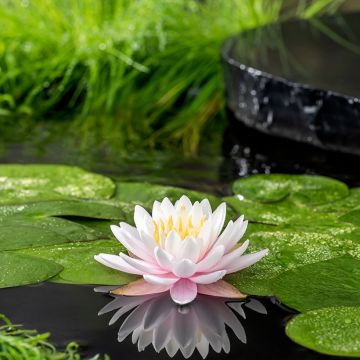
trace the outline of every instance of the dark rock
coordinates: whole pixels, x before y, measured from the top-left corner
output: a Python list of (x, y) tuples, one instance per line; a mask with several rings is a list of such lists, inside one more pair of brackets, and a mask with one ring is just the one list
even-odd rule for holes
[(225, 72), (227, 104), (236, 119), (251, 127), (268, 134), (308, 143), (324, 148), (356, 154), (360, 154), (360, 73), (359, 69), (360, 59), (360, 13), (355, 13), (309, 21), (303, 20), (285, 22), (266, 26), (255, 30), (248, 31), (227, 40), (223, 45), (222, 54)]

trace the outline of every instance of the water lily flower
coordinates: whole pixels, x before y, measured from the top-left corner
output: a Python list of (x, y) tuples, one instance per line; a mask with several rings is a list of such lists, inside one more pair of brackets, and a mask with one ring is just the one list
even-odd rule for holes
[(143, 351), (151, 344), (157, 353), (165, 349), (169, 356), (173, 357), (180, 351), (185, 358), (190, 358), (196, 349), (204, 360), (208, 355), (211, 348), (217, 353), (223, 352), (230, 353), (230, 341), (229, 337), (230, 329), (241, 342), (246, 343), (246, 333), (239, 317), (246, 318), (245, 310), (249, 309), (265, 315), (267, 312), (263, 304), (254, 299), (247, 301), (230, 301), (226, 298), (200, 295), (190, 304), (181, 307), (173, 302), (168, 292), (160, 294), (139, 296), (117, 296), (103, 308), (99, 311), (100, 315), (116, 310), (108, 325), (112, 325), (121, 318), (121, 324), (118, 334), (118, 341), (121, 342), (131, 335), (133, 344), (137, 344), (139, 351)]
[(221, 279), (227, 274), (234, 273), (252, 265), (268, 254), (267, 248), (255, 253), (243, 255), (249, 244), (248, 239), (240, 245), (238, 243), (246, 231), (247, 223), (242, 216), (234, 222), (230, 221), (222, 232), (226, 215), (226, 204), (222, 203), (213, 213), (208, 199), (192, 204), (187, 196), (183, 196), (173, 205), (168, 198), (164, 198), (162, 202), (154, 201), (152, 215), (139, 205), (135, 207), (134, 219), (136, 228), (122, 221), (118, 226), (112, 225), (111, 229), (114, 235), (128, 251), (128, 255), (120, 252), (119, 256), (107, 254), (100, 254), (94, 257), (99, 262), (111, 268), (132, 274), (141, 275), (143, 278), (111, 292), (120, 295), (139, 295), (160, 293), (170, 290), (171, 297), (177, 304), (185, 304), (194, 300), (198, 293), (222, 297), (241, 298), (246, 297), (235, 288)]

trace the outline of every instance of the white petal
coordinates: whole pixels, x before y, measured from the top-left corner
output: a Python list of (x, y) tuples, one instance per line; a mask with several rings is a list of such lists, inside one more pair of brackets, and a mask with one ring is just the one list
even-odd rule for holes
[(97, 261), (108, 267), (128, 273), (139, 275), (143, 274), (144, 273), (136, 268), (135, 268), (124, 261), (119, 256), (108, 254), (99, 254), (94, 257)]
[(164, 215), (161, 208), (161, 205), (159, 201), (154, 201), (152, 209), (152, 217), (156, 222), (160, 219), (164, 218)]
[[(222, 202), (214, 212), (212, 216), (213, 223), (212, 228), (211, 238), (211, 242), (214, 242), (219, 236), (222, 229), (224, 225), (224, 223), (226, 216), (226, 204)], [(209, 244), (211, 247), (211, 243)]]
[(196, 240), (191, 237), (188, 237), (181, 241), (181, 244), (177, 258), (180, 259), (189, 259), (194, 262), (198, 260), (200, 253), (200, 248), (201, 242)]
[(195, 273), (196, 265), (192, 261), (187, 259), (183, 259), (176, 263), (173, 268), (173, 273), (177, 276), (183, 278), (187, 278), (191, 276)]
[(177, 201), (176, 206), (176, 210), (178, 211), (183, 207), (185, 208), (186, 212), (186, 214), (191, 210), (192, 206), (192, 204), (189, 198), (185, 195), (184, 195)]
[(193, 205), (190, 215), (192, 219), (192, 223), (195, 229), (196, 228), (200, 225), (200, 223), (201, 219), (203, 215), (203, 212), (200, 204), (197, 200)]
[(171, 254), (169, 254), (165, 251), (159, 247), (156, 247), (154, 251), (154, 254), (157, 261), (160, 267), (169, 271), (171, 271), (173, 265), (172, 262), (173, 258)]
[(202, 210), (204, 214), (207, 218), (212, 214), (212, 211), (211, 206), (208, 199), (203, 199), (200, 203)]
[(144, 280), (152, 284), (157, 285), (171, 285), (178, 281), (179, 279), (179, 278), (166, 275), (167, 276), (161, 276), (153, 275), (145, 274), (147, 275), (143, 275)]
[(217, 271), (210, 273), (199, 275), (194, 276), (189, 279), (200, 284), (209, 284), (217, 281), (221, 279), (226, 273), (226, 271), (222, 270), (221, 271)]
[(153, 262), (154, 259), (152, 254), (148, 251), (141, 240), (141, 239), (137, 238), (133, 238), (128, 235), (123, 229), (115, 225), (111, 225), (111, 229), (116, 238), (120, 241), (119, 242), (123, 244), (127, 250), (136, 255), (136, 256), (149, 262)]
[(144, 274), (163, 274), (167, 272), (167, 271), (156, 266), (154, 264), (148, 263), (144, 261), (139, 259), (135, 259), (126, 255), (127, 254), (121, 253), (120, 252), (120, 257), (127, 263), (134, 268), (139, 270), (140, 271)]
[(153, 233), (153, 228), (150, 232), (146, 230), (151, 230), (152, 229), (147, 229), (149, 222), (150, 222), (152, 226), (152, 219), (148, 212), (142, 207), (138, 205), (135, 206), (134, 217), (134, 221), (136, 226), (139, 231), (142, 230), (146, 231), (149, 235)]
[(215, 267), (211, 270), (225, 270), (231, 268), (238, 263), (241, 259), (242, 254), (245, 252), (249, 244), (249, 240), (246, 240), (241, 246), (224, 256), (216, 267)]
[(162, 201), (161, 204), (161, 209), (163, 214), (165, 215), (165, 219), (168, 219), (170, 215), (171, 216), (172, 216), (175, 210), (175, 208), (173, 204), (171, 202), (166, 196)]
[(225, 246), (221, 245), (219, 246), (213, 247), (209, 253), (205, 256), (203, 260), (198, 263), (196, 269), (197, 272), (203, 272), (215, 266), (221, 259), (224, 253), (224, 247)]
[(172, 254), (175, 258), (178, 258), (180, 249), (182, 244), (182, 240), (178, 233), (176, 231), (172, 230), (173, 231), (170, 231), (166, 239), (165, 240), (165, 249), (168, 253)]
[(248, 221), (243, 221), (240, 217), (234, 224), (233, 232), (226, 243), (225, 249), (225, 253), (231, 251), (234, 247), (240, 240), (243, 236), (246, 231), (248, 225)]
[(227, 274), (228, 273), (236, 272), (252, 265), (268, 254), (269, 249), (265, 249), (255, 253), (245, 255), (239, 258), (237, 262), (230, 265), (233, 266), (227, 270)]

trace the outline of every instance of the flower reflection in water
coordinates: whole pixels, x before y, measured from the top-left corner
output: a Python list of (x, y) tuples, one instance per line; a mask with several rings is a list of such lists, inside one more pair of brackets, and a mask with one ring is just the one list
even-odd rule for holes
[(108, 324), (113, 324), (126, 313), (130, 312), (123, 321), (118, 334), (118, 341), (121, 342), (132, 333), (132, 342), (137, 345), (139, 351), (143, 351), (150, 343), (158, 353), (165, 348), (169, 356), (173, 357), (179, 350), (185, 358), (189, 358), (196, 348), (203, 358), (207, 356), (211, 347), (215, 352), (219, 353), (223, 350), (227, 354), (230, 350), (230, 341), (226, 330), (230, 328), (241, 342), (246, 343), (246, 334), (239, 317), (245, 318), (244, 306), (260, 313), (266, 314), (266, 309), (258, 300), (252, 299), (245, 302), (234, 301), (224, 298), (200, 295), (192, 303), (180, 306), (172, 301), (170, 294), (167, 292), (162, 294), (129, 297), (117, 296), (99, 312), (99, 315), (112, 311), (117, 310)]

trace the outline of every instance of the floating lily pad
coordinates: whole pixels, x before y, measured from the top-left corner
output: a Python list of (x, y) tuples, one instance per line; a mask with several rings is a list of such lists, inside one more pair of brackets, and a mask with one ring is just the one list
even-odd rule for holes
[(130, 205), (125, 203), (119, 203), (116, 207), (116, 205), (104, 202), (89, 200), (61, 200), (59, 201), (46, 201), (17, 205), (8, 205), (0, 206), (0, 217), (3, 218), (11, 216), (26, 216), (34, 218), (38, 218), (48, 216), (82, 217), (109, 220), (126, 219), (131, 209)]
[(340, 221), (346, 222), (354, 224), (358, 226), (360, 226), (360, 209), (356, 210), (354, 210), (347, 213), (339, 218)]
[(329, 213), (330, 212), (340, 214), (340, 215), (356, 209), (360, 209), (360, 188), (351, 188), (349, 191), (349, 195), (346, 197), (342, 199), (315, 207), (317, 211), (325, 213), (325, 212)]
[(250, 240), (250, 246), (248, 252), (254, 252), (265, 248), (269, 248), (269, 254), (259, 262), (250, 267), (227, 277), (228, 281), (245, 293), (255, 295), (260, 295), (264, 296), (273, 294), (273, 290), (271, 286), (271, 280), (280, 274), (288, 270), (340, 256), (351, 252), (360, 253), (359, 245), (350, 240), (346, 241), (344, 239), (338, 238), (337, 234), (344, 234), (345, 230), (341, 228), (326, 232), (317, 232), (310, 229), (304, 231), (300, 228), (288, 226), (269, 226), (254, 224), (250, 224), (248, 233), (246, 237)]
[(342, 307), (336, 306), (312, 311), (296, 316), (287, 324), (286, 333), (292, 340), (301, 345), (321, 353), (332, 355), (353, 357), (360, 358), (360, 307)]
[(271, 286), (275, 294), (283, 303), (292, 308), (301, 311), (306, 311), (335, 306), (351, 306), (360, 305), (360, 261), (350, 256), (345, 256), (304, 266), (281, 274), (272, 282)]
[(19, 216), (5, 217), (0, 220), (0, 250), (13, 250), (21, 248), (44, 246), (71, 242), (75, 242), (95, 240), (105, 236), (103, 232), (66, 219), (53, 217), (37, 218), (31, 218)]
[(97, 241), (78, 243), (22, 250), (19, 251), (24, 254), (55, 261), (62, 265), (64, 269), (59, 275), (61, 282), (66, 282), (82, 284), (91, 284), (118, 285), (125, 284), (135, 279), (135, 276), (117, 271), (109, 268), (97, 262), (93, 257), (100, 253), (118, 254), (125, 250), (117, 240), (99, 240)]
[(192, 202), (200, 201), (206, 198), (208, 199), (213, 207), (220, 205), (221, 199), (213, 195), (196, 191), (176, 187), (159, 185), (147, 183), (125, 182), (118, 182), (114, 199), (117, 201), (126, 202), (141, 203), (151, 208), (153, 203), (156, 200), (160, 201), (167, 196), (173, 203), (183, 195), (188, 196)]
[[(331, 216), (329, 215), (322, 215), (315, 218), (314, 212), (310, 208), (296, 204), (293, 202), (285, 200), (280, 202), (272, 203), (262, 203), (242, 198), (242, 196), (233, 196), (229, 197), (225, 197), (224, 200), (229, 206), (235, 210), (237, 214), (244, 214), (246, 219), (253, 222), (256, 222), (265, 224), (276, 225), (299, 222), (307, 222), (309, 223), (318, 221), (320, 219), (324, 221)], [(335, 219), (333, 216), (331, 219)]]
[(19, 204), (27, 202), (75, 198), (107, 199), (111, 197), (115, 190), (115, 184), (108, 178), (101, 175), (89, 172), (77, 167), (59, 165), (31, 164), (33, 165), (0, 165), (0, 204)]
[(278, 202), (289, 196), (295, 197), (298, 202), (309, 204), (320, 204), (338, 200), (348, 196), (349, 192), (347, 186), (343, 183), (334, 179), (320, 176), (272, 174), (270, 175), (257, 175), (237, 180), (233, 183), (233, 191), (236, 195), (240, 194), (247, 199), (253, 200), (266, 203)]
[(0, 288), (39, 283), (53, 277), (63, 270), (63, 267), (55, 262), (42, 259), (25, 255), (6, 252), (0, 252), (0, 262), (1, 266), (0, 279)]

